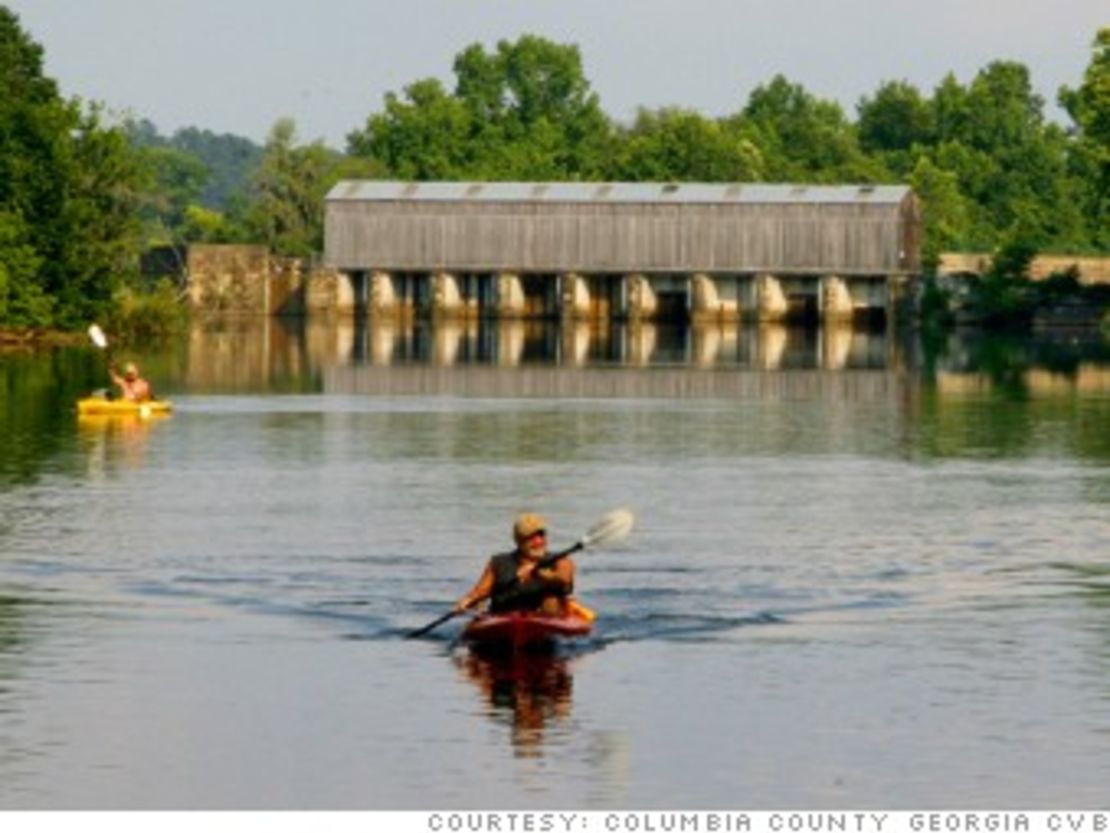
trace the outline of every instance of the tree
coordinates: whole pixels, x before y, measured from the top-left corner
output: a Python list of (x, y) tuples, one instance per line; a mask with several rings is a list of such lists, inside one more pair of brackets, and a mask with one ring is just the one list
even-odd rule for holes
[(882, 83), (873, 98), (863, 97), (858, 106), (858, 130), (860, 146), (864, 152), (884, 155), (893, 170), (903, 174), (912, 169), (913, 148), (930, 145), (934, 141), (935, 127), (929, 103), (913, 85), (903, 81)]
[(514, 42), (500, 41), (492, 54), (476, 43), (458, 54), (454, 62), (456, 85), (451, 93), (437, 79), (423, 79), (404, 88), (403, 95), (386, 94), (384, 111), (370, 115), (364, 128), (348, 135), (348, 153), (380, 161), (390, 176), (408, 179), (491, 179), (495, 180), (588, 179), (600, 177), (608, 159), (612, 130), (583, 72), (578, 47), (558, 45), (527, 34)]
[(926, 273), (935, 273), (942, 252), (956, 247), (966, 233), (968, 225), (968, 208), (959, 188), (956, 174), (937, 166), (925, 155), (918, 160), (909, 181), (922, 201), (924, 217), (924, 239), (922, 243), (922, 265)]
[(91, 107), (80, 113), (67, 141), (66, 195), (53, 232), (63, 239), (56, 270), (49, 272), (47, 289), (60, 302), (55, 324), (67, 327), (78, 326), (97, 315), (111, 304), (115, 290), (123, 283), (138, 276), (140, 255), (143, 247), (143, 232), (138, 210), (142, 196), (144, 176), (141, 164), (122, 129), (104, 127), (100, 107)]
[(1084, 191), (1083, 203), (1091, 220), (1092, 242), (1103, 249), (1110, 248), (1110, 28), (1103, 28), (1098, 32), (1093, 45), (1093, 55), (1084, 75), (1083, 82), (1078, 89), (1061, 88), (1059, 100), (1076, 125), (1077, 139), (1072, 162), (1072, 171), (1090, 185)]
[(175, 150), (189, 154), (200, 161), (208, 171), (199, 198), (199, 204), (207, 208), (225, 212), (231, 208), (233, 201), (245, 194), (251, 177), (260, 164), (263, 148), (251, 140), (231, 134), (219, 134), (193, 127), (178, 129), (168, 141), (169, 146)]
[(0, 322), (20, 326), (30, 326), (41, 325), (50, 319), (53, 301), (45, 294), (38, 276), (42, 261), (31, 243), (28, 229), (19, 216), (10, 212), (0, 212)]
[(24, 34), (15, 15), (0, 5), (0, 125), (0, 243), (0, 311), (8, 324), (39, 326), (48, 323), (53, 307), (47, 292), (46, 260), (57, 253), (58, 243), (43, 233), (45, 223), (60, 212), (64, 195), (62, 134), (72, 122), (72, 112), (62, 102), (55, 83), (42, 75), (42, 49)]
[(1077, 184), (1069, 174), (1067, 137), (1058, 129), (1045, 123), (1042, 98), (1034, 93), (1027, 68), (1015, 62), (994, 62), (979, 72), (965, 89), (950, 74), (936, 90), (932, 104), (938, 144), (930, 152), (937, 165), (956, 174), (962, 192), (972, 204), (971, 226), (963, 244), (993, 247), (1018, 236), (1028, 236), (1036, 247), (1073, 245), (1084, 238), (1086, 224), (1075, 198)]
[(490, 55), (476, 43), (455, 58), (456, 98), (463, 103), (471, 118), (471, 137), (476, 146), (475, 160), (480, 171), (494, 179), (597, 179), (605, 163), (611, 127), (585, 75), (578, 46), (557, 44), (533, 35), (523, 35), (516, 42), (498, 41), (496, 52)]
[(705, 117), (693, 111), (674, 108), (666, 108), (655, 111), (640, 109), (633, 127), (621, 132), (610, 178), (631, 181), (689, 181), (718, 182), (757, 181), (761, 179), (763, 162), (758, 149), (744, 137), (737, 135), (719, 122)]
[(121, 129), (104, 126), (100, 109), (61, 98), (56, 83), (43, 75), (42, 49), (21, 30), (17, 16), (0, 5), (0, 161), (0, 224), (5, 244), (1, 249), (5, 323), (38, 326), (75, 324), (104, 308), (120, 280), (136, 271), (139, 228), (134, 212), (142, 176)]
[(384, 112), (371, 115), (363, 131), (355, 131), (348, 135), (348, 153), (358, 157), (376, 160), (381, 163), (391, 176), (411, 180), (459, 179), (468, 175), (472, 151), (468, 144), (470, 132), (470, 114), (463, 103), (446, 92), (442, 84), (436, 79), (425, 79), (406, 86), (403, 97), (387, 92)]
[[(251, 201), (246, 211), (245, 221), (255, 240), (266, 243), (276, 253), (291, 256), (309, 256), (323, 249), (323, 207), (325, 194), (339, 180), (347, 177), (380, 175), (380, 168), (363, 160), (348, 160), (328, 149), (321, 140), (305, 145), (297, 145), (296, 124), (292, 119), (281, 119), (273, 126), (265, 146), (261, 163), (252, 183)], [(194, 220), (205, 220), (195, 215)]]
[(731, 126), (755, 145), (763, 155), (766, 165), (765, 174), (770, 181), (824, 182), (851, 181), (875, 181), (889, 176), (882, 166), (861, 153), (853, 126), (847, 121), (838, 103), (818, 100), (799, 84), (795, 84), (778, 74), (770, 83), (755, 88), (742, 112), (730, 120)]
[(153, 146), (139, 150), (140, 158), (146, 167), (150, 185), (150, 192), (144, 206), (144, 218), (152, 228), (152, 236), (160, 243), (172, 242), (183, 224), (190, 206), (198, 203), (200, 195), (209, 176), (209, 170), (200, 159), (194, 155), (168, 146)]

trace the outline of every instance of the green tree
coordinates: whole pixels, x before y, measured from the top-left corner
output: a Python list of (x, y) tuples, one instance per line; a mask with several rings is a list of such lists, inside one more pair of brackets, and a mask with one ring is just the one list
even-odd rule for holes
[(113, 290), (122, 278), (136, 271), (140, 230), (134, 213), (142, 177), (122, 130), (104, 126), (101, 110), (61, 98), (56, 83), (43, 75), (43, 50), (22, 31), (17, 16), (0, 5), (0, 216), (6, 243), (0, 258), (3, 265), (8, 324), (71, 326), (95, 314), (110, 302)]
[(471, 150), (468, 144), (470, 131), (470, 115), (464, 104), (449, 94), (437, 79), (426, 79), (406, 86), (403, 97), (387, 92), (384, 111), (370, 116), (364, 129), (348, 135), (348, 153), (380, 162), (392, 177), (415, 180), (458, 179), (466, 177), (471, 166)]
[(182, 239), (191, 242), (221, 244), (240, 242), (246, 242), (245, 233), (241, 226), (222, 212), (206, 208), (200, 205), (190, 204), (185, 210), (180, 234)]
[(62, 243), (44, 233), (45, 224), (62, 211), (66, 183), (60, 173), (64, 164), (64, 134), (72, 122), (72, 111), (61, 99), (54, 81), (43, 76), (43, 50), (23, 33), (16, 15), (0, 5), (0, 183), (0, 283), (3, 323), (37, 327), (48, 323), (54, 309), (47, 288), (47, 260), (57, 257)]
[(0, 212), (0, 323), (19, 326), (39, 326), (51, 320), (52, 301), (45, 293), (38, 277), (41, 266), (41, 258), (36, 254), (26, 225), (18, 215), (10, 212)]
[(921, 149), (933, 143), (935, 135), (933, 115), (929, 102), (915, 86), (903, 81), (883, 83), (872, 98), (864, 97), (857, 106), (858, 118), (857, 127), (861, 149), (866, 153), (881, 156), (891, 170), (900, 176), (907, 176), (913, 169)]
[[(578, 46), (557, 44), (534, 35), (524, 35), (515, 42), (500, 41), (494, 54), (486, 54), (480, 45), (473, 45), (458, 56), (453, 64), (457, 78), (456, 95), (466, 106), (472, 117), (472, 133), (482, 150), (478, 165), (487, 168), (487, 175), (508, 179), (590, 179), (599, 177), (606, 160), (611, 127), (585, 75)], [(538, 165), (545, 170), (533, 173), (531, 165)]]
[(382, 174), (380, 168), (363, 160), (349, 160), (329, 149), (320, 140), (301, 146), (297, 141), (295, 121), (281, 118), (273, 127), (265, 146), (261, 163), (252, 183), (251, 199), (245, 213), (245, 223), (256, 241), (263, 242), (277, 253), (290, 256), (309, 256), (323, 249), (323, 207), (325, 194), (340, 179), (358, 176), (374, 176)]
[(1077, 177), (1090, 184), (1083, 191), (1082, 201), (1087, 214), (1091, 219), (1091, 243), (1105, 250), (1110, 247), (1110, 27), (1099, 30), (1095, 39), (1092, 57), (1084, 74), (1083, 82), (1077, 89), (1061, 88), (1059, 100), (1073, 120), (1078, 134), (1072, 161), (1072, 170)]
[(169, 147), (191, 155), (202, 162), (207, 172), (198, 202), (206, 208), (226, 212), (231, 209), (235, 200), (246, 194), (252, 174), (258, 169), (264, 149), (251, 140), (230, 134), (219, 134), (193, 127), (178, 129), (169, 140)]
[(653, 111), (641, 108), (632, 127), (620, 133), (610, 178), (631, 181), (700, 181), (704, 182), (757, 181), (762, 178), (762, 158), (757, 148), (749, 141), (715, 120), (709, 119), (694, 111), (675, 108), (665, 108)]
[(965, 89), (950, 75), (937, 87), (932, 104), (938, 143), (930, 153), (937, 164), (957, 175), (961, 191), (971, 201), (970, 226), (962, 243), (976, 247), (992, 247), (1020, 235), (1029, 236), (1036, 247), (1073, 245), (1085, 237), (1086, 221), (1075, 200), (1078, 183), (1068, 174), (1069, 154), (1067, 135), (1044, 121), (1042, 97), (1034, 93), (1027, 68), (1015, 62), (994, 62), (979, 72)]
[(860, 149), (854, 129), (837, 103), (818, 99), (803, 88), (778, 74), (770, 83), (755, 88), (742, 112), (729, 121), (733, 129), (745, 136), (758, 148), (765, 161), (765, 175), (770, 181), (803, 182), (874, 181), (890, 177), (879, 161), (865, 155)]
[(139, 216), (144, 177), (141, 162), (133, 151), (124, 130), (118, 127), (108, 128), (102, 124), (100, 108), (92, 107), (79, 114), (68, 137), (65, 199), (54, 232), (63, 238), (57, 268), (50, 273), (47, 289), (59, 302), (56, 324), (66, 327), (77, 326), (94, 317), (111, 304), (116, 289), (126, 281), (137, 278), (143, 242), (142, 225)]
[(927, 274), (935, 273), (942, 252), (957, 247), (968, 226), (968, 206), (959, 188), (957, 176), (950, 171), (940, 168), (926, 156), (920, 156), (909, 179), (910, 184), (922, 201), (924, 218), (924, 238), (922, 242), (922, 267)]
[(556, 44), (528, 34), (514, 42), (500, 41), (492, 54), (476, 43), (459, 54), (454, 61), (456, 85), (451, 93), (437, 79), (423, 79), (404, 88), (403, 95), (386, 94), (384, 111), (370, 115), (364, 128), (348, 135), (348, 153), (380, 161), (388, 175), (406, 179), (491, 179), (495, 180), (586, 179), (599, 178), (607, 165), (612, 129), (586, 79), (577, 47)]
[(200, 195), (209, 176), (209, 170), (200, 159), (194, 155), (168, 146), (152, 146), (139, 150), (140, 157), (145, 165), (149, 178), (149, 192), (143, 207), (144, 220), (148, 223), (149, 243), (162, 244), (181, 242), (178, 238), (191, 206), (199, 203)]

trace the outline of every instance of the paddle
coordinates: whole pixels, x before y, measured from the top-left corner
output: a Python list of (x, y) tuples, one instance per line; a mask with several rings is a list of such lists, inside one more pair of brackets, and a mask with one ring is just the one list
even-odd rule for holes
[(87, 333), (96, 347), (105, 352), (105, 357), (110, 367), (114, 367), (114, 359), (106, 335), (98, 324), (94, 323), (88, 327)]
[(91, 340), (95, 346), (104, 351), (110, 365), (114, 363), (114, 361), (107, 337), (99, 325), (95, 323), (89, 326), (87, 332)]
[[(633, 513), (627, 509), (617, 509), (608, 513), (592, 526), (582, 538), (569, 548), (546, 557), (538, 563), (537, 569), (549, 567), (566, 557), (589, 548), (612, 543), (625, 537), (631, 531), (634, 521)], [(406, 634), (406, 638), (417, 638), (428, 633), (449, 620), (465, 612), (453, 609), (435, 620), (416, 630)]]
[(103, 331), (96, 323), (90, 325), (87, 332), (90, 338), (97, 347), (101, 349), (106, 349), (108, 346), (107, 338)]

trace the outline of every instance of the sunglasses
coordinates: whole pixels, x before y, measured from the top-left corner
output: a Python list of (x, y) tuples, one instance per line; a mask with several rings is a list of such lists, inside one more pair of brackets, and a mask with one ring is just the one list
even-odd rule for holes
[(524, 538), (527, 542), (537, 538), (546, 538), (546, 530), (544, 529), (537, 530)]

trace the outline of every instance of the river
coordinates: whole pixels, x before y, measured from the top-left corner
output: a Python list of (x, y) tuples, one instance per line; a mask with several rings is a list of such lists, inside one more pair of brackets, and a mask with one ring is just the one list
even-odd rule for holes
[[(1110, 759), (1110, 346), (1094, 337), (1011, 339), (973, 335), (925, 341), (869, 332), (751, 328), (397, 327), (260, 321), (208, 325), (155, 350), (127, 352), (176, 409), (170, 418), (78, 420), (75, 399), (106, 382), (104, 356), (92, 346), (0, 357), (0, 809), (124, 809), (983, 808), (1044, 809), (1105, 806)], [(578, 555), (578, 597), (601, 613), (593, 636), (552, 656), (491, 663), (457, 645), (458, 619), (415, 641), (403, 635), (440, 615), (474, 582), (488, 554), (508, 548), (512, 515), (527, 508), (545, 514), (554, 546), (568, 546), (611, 508), (627, 506), (637, 517), (627, 540)]]

